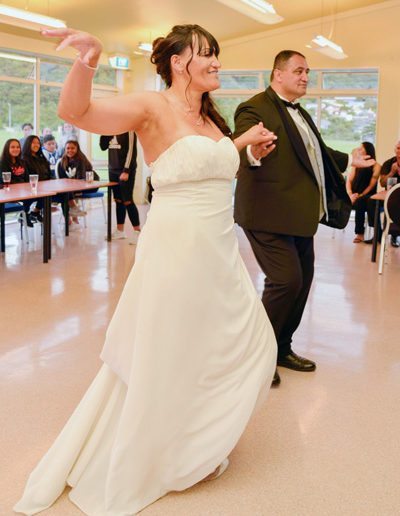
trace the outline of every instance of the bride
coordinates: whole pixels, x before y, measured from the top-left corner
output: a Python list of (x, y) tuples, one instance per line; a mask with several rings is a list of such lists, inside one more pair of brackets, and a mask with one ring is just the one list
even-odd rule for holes
[(135, 262), (108, 330), (102, 355), (103, 366), (57, 439), (29, 477), (24, 494), (13, 510), (29, 515), (37, 513), (52, 505), (68, 485), (72, 487), (68, 497), (85, 513), (92, 516), (132, 516), (168, 492), (183, 490), (205, 479), (217, 478), (227, 468), (229, 455), (241, 436), (256, 406), (268, 393), (276, 363), (276, 343), (272, 328), (238, 252), (238, 243), (234, 232), (231, 201), (233, 180), (239, 164), (238, 152), (249, 144), (256, 145), (264, 157), (274, 149), (275, 136), (259, 124), (232, 142), (228, 128), (209, 97), (209, 92), (218, 88), (219, 46), (213, 36), (197, 25), (176, 25), (167, 36), (154, 41), (152, 60), (168, 88), (162, 92), (135, 93), (110, 99), (91, 100), (91, 85), (101, 51), (101, 42), (91, 35), (70, 29), (44, 31), (45, 36), (62, 38), (59, 49), (72, 45), (79, 53), (62, 90), (59, 106), (59, 117), (87, 131), (113, 135), (135, 130), (143, 147), (145, 159), (152, 169), (153, 200), (146, 224), (139, 239)]

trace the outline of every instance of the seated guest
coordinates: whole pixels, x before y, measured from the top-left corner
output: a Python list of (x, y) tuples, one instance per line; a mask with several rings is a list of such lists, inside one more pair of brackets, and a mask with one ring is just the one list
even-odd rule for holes
[[(28, 175), (34, 174), (38, 174), (38, 180), (42, 181), (51, 179), (51, 173), (50, 166), (42, 151), (39, 137), (35, 135), (29, 135), (26, 139), (22, 149), (22, 157), (25, 163)], [(41, 211), (43, 207), (43, 198), (36, 199), (36, 206), (30, 211), (30, 218), (32, 222), (37, 222), (35, 221), (43, 222)], [(34, 201), (34, 200), (28, 201), (31, 205)]]
[(78, 129), (71, 124), (66, 121), (62, 126), (60, 135), (59, 140), (58, 157), (62, 157), (64, 153), (67, 141), (79, 141), (78, 133), (79, 129)]
[[(398, 183), (400, 180), (400, 139), (395, 146), (395, 155), (384, 162), (380, 174), (380, 183), (382, 187), (386, 188), (388, 178), (396, 178)], [(393, 226), (390, 232), (391, 236), (391, 243), (393, 247), (399, 247), (398, 237), (400, 236), (400, 232)]]
[(21, 149), (20, 142), (16, 139), (7, 139), (4, 145), (0, 160), (0, 180), (2, 180), (1, 173), (4, 172), (11, 172), (11, 183), (21, 183), (28, 182), (29, 178), (23, 161), (21, 157)]
[(44, 138), (47, 136), (52, 135), (52, 129), (48, 127), (45, 127), (42, 131), (42, 133), (40, 137), (41, 144), (43, 145), (44, 142)]
[[(353, 241), (355, 243), (363, 242), (365, 227), (364, 228), (365, 214), (368, 213), (368, 219), (369, 225), (373, 226), (373, 214), (368, 208), (368, 198), (375, 193), (381, 167), (377, 162), (373, 166), (366, 168), (357, 168), (351, 167), (346, 183), (346, 189), (354, 208), (355, 214), (355, 231), (356, 235)], [(361, 155), (368, 155), (375, 160), (376, 156), (374, 145), (369, 142), (362, 142), (360, 149)]]
[[(11, 171), (11, 183), (20, 183), (29, 182), (29, 176), (24, 162), (21, 157), (21, 149), (20, 142), (16, 139), (10, 139), (5, 142), (0, 160), (0, 179), (2, 181), (1, 172)], [(34, 227), (29, 213), (29, 208), (32, 201), (23, 201), (23, 205), (26, 215), (27, 225), (30, 227)]]
[(22, 148), (23, 148), (25, 141), (33, 132), (33, 125), (30, 123), (25, 123), (20, 127), (22, 128), (23, 136), (20, 140), (21, 149)]
[[(90, 162), (81, 150), (78, 142), (73, 140), (68, 140), (65, 145), (65, 150), (63, 155), (57, 162), (55, 170), (55, 174), (56, 178), (67, 178), (85, 180), (87, 171), (93, 171), (95, 179), (98, 180), (99, 176), (94, 171)], [(85, 211), (79, 209), (75, 202), (73, 206), (70, 203), (71, 208), (70, 212), (73, 217), (74, 222), (78, 223), (77, 217), (86, 215)], [(75, 192), (73, 197), (79, 197), (83, 192)], [(99, 189), (95, 188), (89, 190), (85, 190), (85, 192), (94, 192)]]
[(42, 148), (43, 154), (49, 163), (50, 167), (51, 173), (52, 178), (55, 178), (55, 168), (57, 161), (58, 154), (57, 153), (57, 143), (54, 136), (50, 134), (43, 137), (43, 144)]

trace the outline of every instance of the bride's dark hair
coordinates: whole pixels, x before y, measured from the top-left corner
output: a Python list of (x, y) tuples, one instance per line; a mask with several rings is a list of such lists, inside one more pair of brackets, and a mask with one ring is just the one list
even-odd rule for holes
[[(197, 40), (199, 48), (198, 53), (200, 54), (206, 43), (211, 53), (218, 57), (220, 50), (217, 40), (207, 31), (198, 25), (175, 25), (166, 37), (160, 37), (153, 41), (153, 51), (151, 57), (151, 62), (156, 65), (157, 73), (162, 77), (168, 89), (172, 83), (172, 73), (170, 60), (173, 55), (179, 55), (188, 47), (192, 50), (192, 55), (187, 64), (186, 69), (190, 77), (188, 88), (191, 81), (191, 77), (188, 68), (193, 56), (193, 43)], [(225, 135), (231, 135), (231, 131), (223, 118), (218, 112), (208, 92), (204, 92), (202, 96), (201, 115), (204, 120), (208, 117), (212, 120)]]

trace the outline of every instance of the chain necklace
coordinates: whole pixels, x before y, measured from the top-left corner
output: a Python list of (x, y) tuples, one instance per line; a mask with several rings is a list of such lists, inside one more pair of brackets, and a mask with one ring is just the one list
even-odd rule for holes
[[(193, 109), (189, 104), (189, 107), (183, 107), (182, 102), (174, 95), (172, 95), (172, 98), (174, 98), (176, 102), (183, 111), (187, 117), (191, 117), (196, 116)], [(193, 119), (189, 120), (190, 122), (191, 123), (197, 126), (203, 126), (205, 123), (205, 121), (201, 113), (200, 113), (198, 117), (194, 120)]]

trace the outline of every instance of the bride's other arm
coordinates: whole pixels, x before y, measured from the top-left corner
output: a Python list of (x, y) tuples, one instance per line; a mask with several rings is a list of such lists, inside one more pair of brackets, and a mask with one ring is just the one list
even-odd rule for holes
[(121, 134), (128, 131), (143, 129), (149, 119), (156, 94), (151, 92), (136, 93), (104, 99), (91, 99), (92, 82), (102, 50), (102, 44), (97, 38), (87, 33), (67, 28), (65, 29), (43, 30), (42, 34), (47, 37), (62, 38), (56, 50), (61, 50), (69, 46), (75, 48), (78, 52), (78, 58), (73, 65), (62, 88), (58, 109), (58, 115), (64, 120), (69, 122), (78, 127), (91, 132), (108, 135)]

